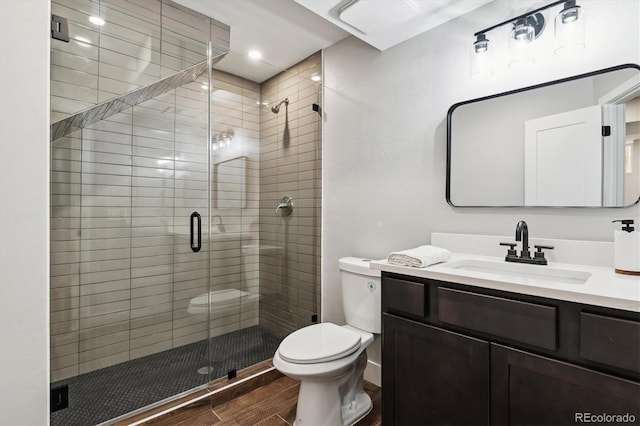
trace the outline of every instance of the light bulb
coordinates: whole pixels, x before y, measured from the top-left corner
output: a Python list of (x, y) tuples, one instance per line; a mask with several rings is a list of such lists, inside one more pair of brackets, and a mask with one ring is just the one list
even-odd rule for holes
[(493, 75), (492, 50), (490, 42), (486, 37), (485, 34), (479, 34), (476, 40), (472, 45), (470, 55), (470, 66), (471, 77), (475, 79), (487, 78)]
[(517, 42), (526, 43), (530, 43), (535, 37), (535, 32), (533, 27), (526, 22), (526, 18), (520, 18), (514, 22), (514, 26), (511, 32), (511, 38), (516, 40)]
[(575, 0), (570, 0), (565, 2), (563, 10), (559, 12), (554, 21), (555, 29), (555, 46), (554, 53), (557, 55), (572, 54), (585, 48), (585, 21), (581, 7), (576, 5)]

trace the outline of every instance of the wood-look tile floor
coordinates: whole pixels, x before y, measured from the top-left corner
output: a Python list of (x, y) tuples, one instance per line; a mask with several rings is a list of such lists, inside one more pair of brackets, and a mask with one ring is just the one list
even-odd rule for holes
[[(267, 426), (274, 425), (292, 425), (295, 417), (299, 387), (299, 382), (285, 376), (281, 376), (270, 382), (229, 400), (216, 404), (214, 399), (208, 407), (201, 406), (197, 409), (182, 412), (178, 415), (163, 416), (145, 424), (168, 426), (181, 426), (236, 425), (240, 426), (257, 425)], [(358, 426), (372, 426), (381, 424), (381, 392), (380, 388), (365, 381), (365, 391), (371, 396), (373, 403), (373, 409), (365, 418), (358, 422)]]

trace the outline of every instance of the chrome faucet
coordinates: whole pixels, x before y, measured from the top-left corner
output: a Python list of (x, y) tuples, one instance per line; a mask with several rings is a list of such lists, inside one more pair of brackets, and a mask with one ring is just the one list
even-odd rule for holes
[[(528, 227), (526, 221), (519, 221), (516, 226), (515, 237), (516, 243), (500, 243), (501, 246), (510, 246), (504, 261), (511, 262), (526, 263), (540, 265), (547, 265), (547, 261), (542, 250), (545, 249), (550, 250), (555, 248), (553, 246), (537, 245), (533, 245), (537, 250), (532, 258), (529, 249), (529, 242)], [(518, 242), (522, 241), (522, 248), (520, 256), (517, 255), (516, 247)]]

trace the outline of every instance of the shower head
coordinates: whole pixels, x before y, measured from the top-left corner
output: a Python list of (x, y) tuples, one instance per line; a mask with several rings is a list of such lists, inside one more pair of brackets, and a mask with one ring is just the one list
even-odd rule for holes
[(280, 109), (280, 107), (284, 102), (285, 106), (288, 106), (289, 101), (288, 98), (285, 98), (277, 104), (272, 106), (271, 109), (271, 110), (274, 114), (278, 114)]

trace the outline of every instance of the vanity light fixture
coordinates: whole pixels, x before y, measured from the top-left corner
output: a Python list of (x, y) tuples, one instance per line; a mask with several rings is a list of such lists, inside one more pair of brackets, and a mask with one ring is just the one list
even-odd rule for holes
[(213, 136), (212, 141), (212, 147), (213, 151), (216, 151), (230, 145), (234, 137), (234, 131), (230, 129), (225, 131), (224, 131)]
[(504, 21), (475, 33), (476, 39), (471, 48), (471, 76), (475, 78), (481, 76), (487, 77), (493, 74), (490, 70), (491, 66), (488, 56), (493, 50), (486, 33), (508, 24), (512, 26), (509, 36), (508, 48), (509, 52), (509, 66), (525, 66), (535, 62), (528, 46), (544, 32), (546, 22), (542, 11), (561, 4), (563, 5), (562, 9), (555, 18), (555, 54), (561, 54), (571, 52), (584, 47), (584, 19), (581, 7), (576, 4), (576, 0), (560, 0), (526, 13)]

